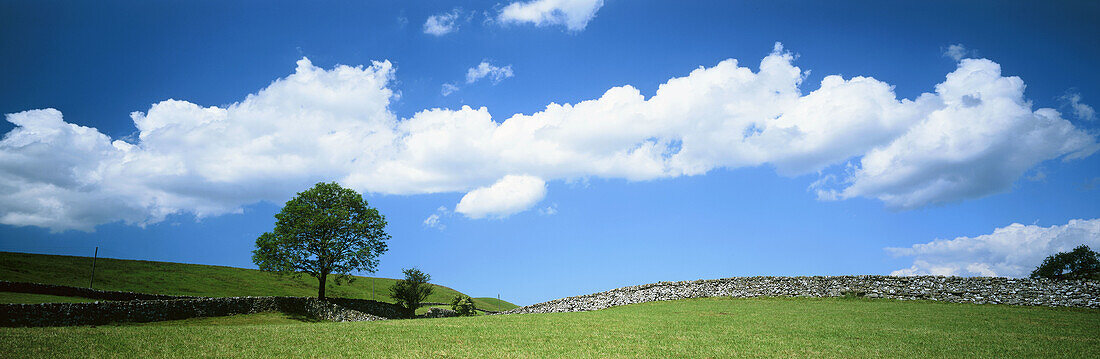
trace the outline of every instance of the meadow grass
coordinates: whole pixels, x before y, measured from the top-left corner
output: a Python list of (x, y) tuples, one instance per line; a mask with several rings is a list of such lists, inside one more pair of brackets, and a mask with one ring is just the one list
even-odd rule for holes
[[(299, 277), (285, 276), (256, 270), (230, 267), (162, 262), (99, 258), (96, 264), (94, 288), (103, 290), (128, 291), (144, 293), (220, 297), (243, 296), (317, 296), (317, 279), (303, 275)], [(86, 257), (0, 252), (0, 280), (41, 283), (82, 287), (88, 287), (92, 262), (92, 258)], [(326, 295), (332, 297), (371, 299), (393, 303), (388, 290), (396, 280), (387, 278), (357, 277), (353, 283), (336, 286), (330, 277)], [(478, 308), (499, 311), (515, 308), (514, 304), (492, 298), (476, 298), (474, 303)], [(449, 303), (459, 292), (448, 287), (436, 285), (433, 294), (425, 301)]]
[(810, 298), (706, 298), (631, 305), (590, 312), (487, 316), (343, 323), (308, 323), (269, 317), (254, 324), (235, 317), (209, 318), (205, 325), (175, 325), (49, 328), (0, 328), (0, 351), (12, 357), (170, 357), (182, 356), (243, 357), (496, 357), (946, 357), (1100, 357), (1100, 310), (963, 304), (877, 299)]

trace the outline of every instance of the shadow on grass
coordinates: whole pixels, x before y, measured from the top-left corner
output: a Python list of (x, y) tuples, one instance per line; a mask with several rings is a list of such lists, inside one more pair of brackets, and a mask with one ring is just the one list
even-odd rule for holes
[(264, 313), (244, 314), (214, 317), (201, 317), (176, 320), (137, 323), (129, 322), (112, 323), (102, 326), (109, 327), (140, 326), (212, 326), (235, 325), (261, 325), (284, 324), (319, 323), (328, 321), (307, 315), (278, 312), (262, 312)]
[(309, 323), (328, 322), (322, 319), (306, 315), (300, 314), (284, 314), (287, 319), (305, 323)]

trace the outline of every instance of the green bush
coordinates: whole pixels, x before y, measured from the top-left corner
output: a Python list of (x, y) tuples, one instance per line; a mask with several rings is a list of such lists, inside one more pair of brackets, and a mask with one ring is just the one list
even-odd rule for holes
[(458, 313), (459, 316), (472, 316), (476, 315), (476, 310), (475, 306), (471, 297), (462, 295), (457, 295), (452, 299), (451, 304), (451, 309)]

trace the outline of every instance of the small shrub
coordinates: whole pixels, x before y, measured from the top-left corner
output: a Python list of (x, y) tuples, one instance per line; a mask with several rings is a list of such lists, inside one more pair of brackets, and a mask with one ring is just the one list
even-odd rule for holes
[(459, 316), (472, 316), (476, 315), (476, 309), (471, 297), (462, 295), (456, 295), (451, 302), (451, 309), (455, 311)]
[(391, 296), (405, 311), (405, 315), (409, 318), (413, 318), (415, 311), (420, 305), (420, 303), (432, 293), (433, 289), (429, 283), (431, 276), (415, 268), (410, 269), (404, 269), (405, 279), (399, 280), (390, 288)]

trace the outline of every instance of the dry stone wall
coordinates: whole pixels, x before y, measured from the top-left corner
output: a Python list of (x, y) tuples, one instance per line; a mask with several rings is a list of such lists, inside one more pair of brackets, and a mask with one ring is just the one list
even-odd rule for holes
[(404, 318), (404, 312), (402, 308), (396, 304), (371, 300), (342, 298), (326, 298), (325, 301), (341, 307), (369, 314), (387, 319), (399, 319)]
[(299, 297), (227, 297), (215, 298), (160, 300), (112, 301), (81, 303), (4, 304), (0, 305), (0, 327), (97, 325), (126, 322), (147, 322), (184, 319), (199, 317), (209, 317), (277, 311), (331, 321), (364, 321), (383, 320), (388, 318), (370, 313), (388, 314), (392, 311), (392, 304), (361, 300), (344, 300), (346, 304), (353, 304), (354, 309), (315, 298)]
[[(450, 303), (430, 302), (423, 302), (419, 304), (421, 307), (426, 306), (447, 306), (451, 305)], [(494, 311), (477, 308), (475, 306), (474, 310), (482, 312), (488, 314), (498, 314), (503, 312), (498, 311)]]
[(961, 303), (1022, 305), (1035, 306), (1100, 308), (1100, 280), (1040, 280), (1007, 278), (923, 276), (907, 277), (883, 276), (815, 276), (811, 277), (745, 277), (675, 282), (663, 282), (620, 288), (593, 294), (559, 299), (506, 311), (501, 314), (568, 312), (597, 310), (615, 306), (655, 301), (708, 297), (836, 297), (849, 295), (906, 300), (930, 300)]
[(455, 310), (440, 308), (430, 308), (426, 313), (420, 316), (424, 318), (436, 318), (455, 317), (459, 315)]

